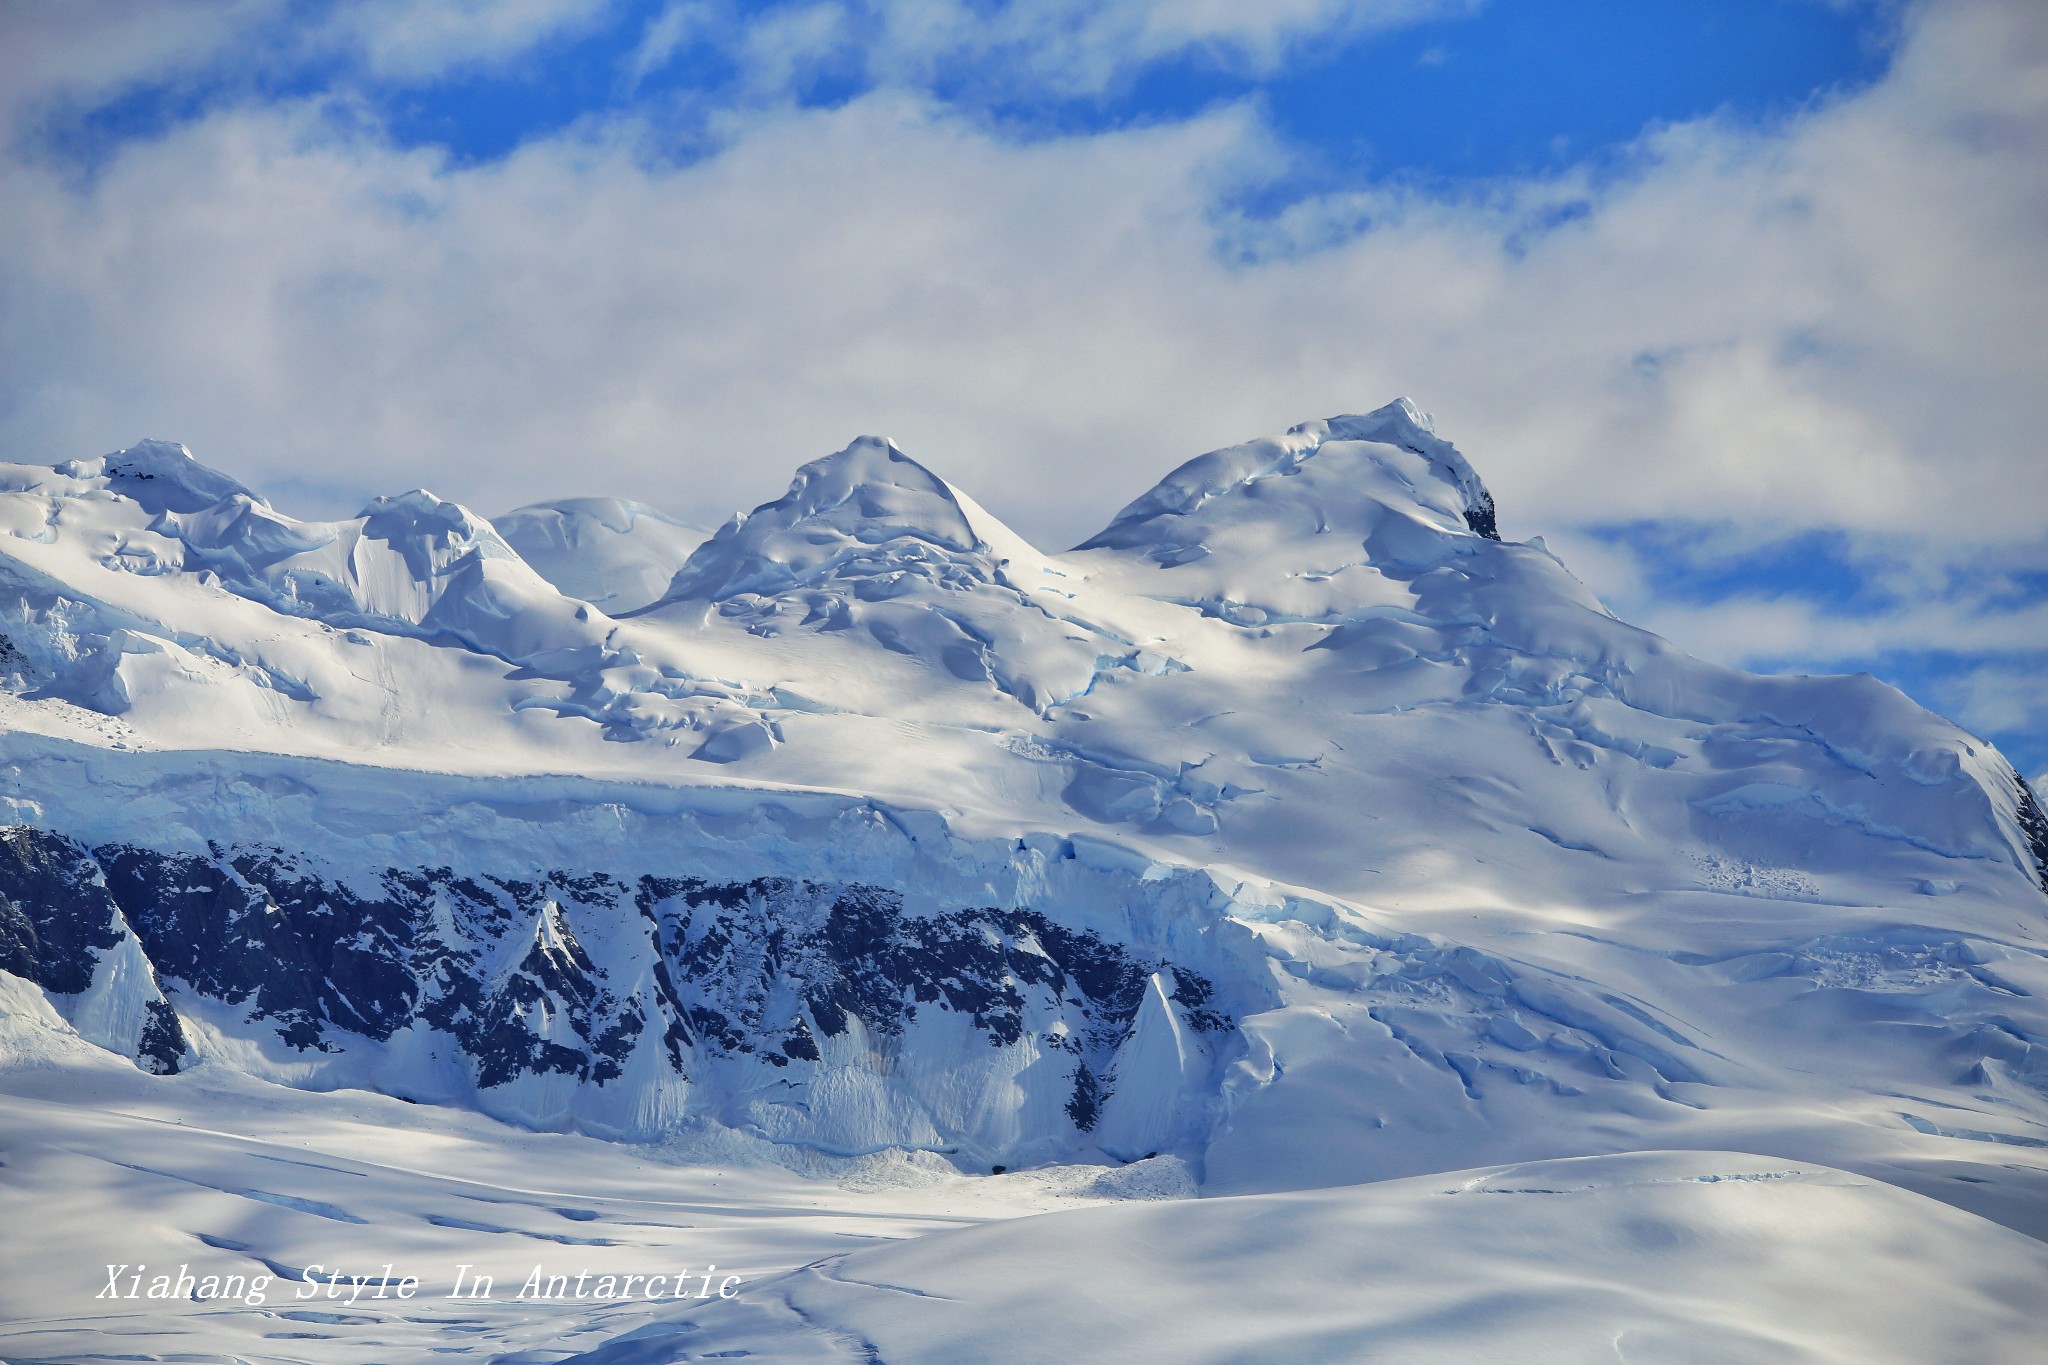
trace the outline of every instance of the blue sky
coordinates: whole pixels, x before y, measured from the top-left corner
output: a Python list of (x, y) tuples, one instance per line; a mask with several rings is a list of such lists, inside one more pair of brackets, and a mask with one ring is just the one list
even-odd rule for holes
[[(1305, 157), (1314, 188), (1397, 175), (1440, 183), (1539, 172), (1613, 155), (1651, 126), (1719, 114), (1748, 122), (1775, 120), (1833, 92), (1868, 83), (1883, 72), (1897, 27), (1887, 8), (1809, 0), (1640, 0), (1492, 0), (1304, 46), (1271, 68), (1201, 45), (1161, 54), (1079, 87), (1017, 79), (998, 51), (940, 63), (921, 85), (949, 104), (1002, 124), (1020, 136), (1080, 133), (1186, 119), (1223, 102), (1257, 100), (1274, 133)], [(268, 67), (230, 61), (142, 80), (108, 99), (61, 107), (37, 132), (66, 157), (84, 160), (251, 93), (276, 100), (342, 89), (365, 98), (395, 145), (440, 147), (464, 163), (486, 162), (593, 117), (652, 114), (670, 126), (677, 156), (697, 151), (705, 117), (759, 98), (721, 23), (696, 18), (658, 65), (638, 70), (639, 55), (668, 12), (713, 8), (641, 3), (599, 6), (503, 61), (461, 63), (430, 77), (365, 69), (343, 50), (271, 55)], [(808, 107), (838, 106), (889, 83), (851, 34), (775, 93)], [(812, 9), (808, 0), (734, 6), (731, 23)], [(315, 25), (333, 6), (297, 5), (280, 24)]]
[(1781, 671), (1873, 671), (1995, 741), (2030, 775), (2048, 774), (2048, 551), (2039, 338), (2048, 315), (2048, 10), (2025, 0), (1281, 0), (1255, 7), (1182, 0), (791, 0), (778, 4), (501, 0), (78, 2), (1, 9), (0, 456), (51, 461), (167, 435), (306, 514), (347, 512), (371, 493), (422, 483), (491, 511), (545, 495), (620, 492), (707, 522), (774, 494), (792, 466), (865, 430), (886, 431), (1042, 543), (1077, 540), (1180, 458), (1304, 419), (1415, 396), (1494, 484), (1509, 535), (1541, 535), (1621, 613), (1712, 659)]
[[(1629, 6), (1606, 0), (1497, 0), (1483, 8), (1310, 48), (1275, 70), (1257, 70), (1197, 49), (1138, 66), (1098, 90), (1017, 89), (978, 61), (937, 73), (930, 87), (943, 99), (1025, 130), (1070, 132), (1187, 118), (1214, 104), (1256, 97), (1279, 135), (1314, 159), (1333, 178), (1403, 174), (1445, 179), (1527, 173), (1610, 152), (1650, 126), (1726, 111), (1744, 120), (1778, 117), (1837, 87), (1868, 82), (1884, 68), (1891, 24), (1876, 8), (1835, 8), (1810, 0), (1653, 0)], [(698, 108), (742, 97), (743, 71), (709, 34), (637, 79), (622, 79), (662, 6), (622, 7), (576, 38), (537, 50), (526, 61), (466, 73), (425, 87), (383, 84), (375, 91), (396, 141), (444, 146), (463, 159), (489, 159), (595, 112), (646, 109), (679, 99)], [(851, 43), (838, 60), (824, 60), (792, 92), (805, 105), (841, 104), (879, 84)], [(757, 6), (761, 14), (798, 6)]]

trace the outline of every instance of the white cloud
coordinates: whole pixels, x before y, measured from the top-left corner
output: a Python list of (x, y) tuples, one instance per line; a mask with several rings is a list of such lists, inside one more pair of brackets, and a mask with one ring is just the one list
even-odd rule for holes
[(647, 23), (633, 52), (627, 60), (624, 73), (629, 87), (636, 87), (650, 75), (668, 65), (688, 42), (714, 29), (719, 17), (710, 0), (673, 0)]
[(352, 0), (336, 8), (318, 35), (317, 45), (358, 53), (370, 74), (411, 81), (464, 66), (497, 64), (531, 50), (536, 44), (588, 27), (609, 16), (613, 0)]
[[(319, 103), (226, 109), (119, 153), (89, 185), (17, 164), (0, 215), (0, 454), (51, 460), (164, 434), (257, 481), (327, 482), (356, 494), (424, 481), (485, 507), (586, 489), (632, 493), (701, 516), (773, 494), (796, 462), (881, 428), (1047, 542), (1078, 538), (1171, 464), (1205, 447), (1409, 392), (1433, 409), (1497, 487), (1510, 533), (1529, 534), (1619, 518), (1673, 516), (1930, 533), (1978, 544), (2039, 537), (2048, 473), (2037, 453), (2048, 400), (2037, 374), (2048, 255), (2048, 12), (2023, 0), (1948, 0), (1919, 11), (1893, 74), (1875, 88), (1765, 132), (1700, 123), (1659, 133), (1622, 180), (1504, 186), (1480, 203), (1380, 192), (1306, 205), (1279, 228), (1299, 249), (1217, 218), (1217, 185), (1284, 166), (1249, 109), (1217, 111), (1182, 125), (1016, 143), (917, 97), (881, 92), (834, 111), (771, 109), (733, 118), (715, 156), (674, 169), (637, 122), (587, 126), (478, 167), (394, 149)], [(1125, 25), (1094, 51), (1131, 51), (1196, 35), (1258, 47), (1225, 8), (1107, 8), (1095, 23)], [(957, 5), (891, 6), (903, 51), (947, 52)], [(1329, 19), (1326, 9), (1280, 8), (1259, 43)], [(490, 33), (533, 33), (567, 11), (522, 9)], [(1270, 248), (1251, 263), (1218, 246), (1218, 232)], [(1544, 233), (1528, 225), (1573, 202), (1583, 216)], [(1053, 8), (1002, 21), (1059, 30)]]
[(0, 142), (11, 142), (40, 116), (101, 106), (139, 89), (189, 91), (210, 80), (233, 92), (259, 79), (302, 69), (308, 64), (346, 60), (358, 76), (414, 82), (464, 67), (502, 64), (547, 41), (588, 28), (611, 14), (615, 0), (349, 0), (313, 23), (287, 0), (30, 0), (0, 5)]
[(741, 29), (736, 44), (752, 94), (774, 98), (786, 94), (856, 42), (848, 6), (823, 0), (819, 3), (786, 5), (758, 17)]
[(1895, 609), (1867, 615), (1842, 615), (1799, 597), (1735, 597), (1700, 605), (1650, 605), (1633, 619), (1687, 645), (1701, 655), (1738, 666), (1792, 658), (1821, 670), (1900, 651), (1939, 651), (1973, 655), (2040, 652), (2048, 638), (2048, 601), (2004, 610), (1937, 600), (1908, 602)]
[[(1939, 701), (1962, 725), (1978, 734), (2038, 732), (2048, 727), (2048, 694), (2041, 686), (2041, 660), (2038, 656), (2027, 664), (1993, 662), (1971, 670), (1956, 680)], [(2048, 790), (2042, 775), (2029, 779), (2038, 794)]]
[(727, 1), (719, 24), (699, 26), (750, 66), (756, 91), (782, 91), (829, 59), (844, 60), (878, 84), (922, 89), (938, 82), (1000, 95), (1024, 91), (1066, 97), (1096, 96), (1159, 59), (1195, 54), (1227, 69), (1255, 75), (1275, 71), (1306, 42), (1337, 43), (1363, 34), (1478, 10), (1483, 0), (1269, 0), (1252, 6), (1236, 0), (1002, 0), (994, 4), (960, 0), (821, 0), (764, 8)]
[(68, 3), (20, 3), (0, 7), (0, 137), (11, 142), (23, 121), (42, 107), (59, 100), (89, 106), (118, 96), (144, 78), (169, 84), (214, 61), (244, 37), (278, 22), (285, 13), (285, 0), (168, 0), (140, 6), (121, 0), (72, 0)]

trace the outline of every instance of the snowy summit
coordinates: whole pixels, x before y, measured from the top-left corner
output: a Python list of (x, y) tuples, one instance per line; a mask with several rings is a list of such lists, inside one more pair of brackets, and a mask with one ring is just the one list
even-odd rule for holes
[[(1256, 1356), (1282, 1318), (1321, 1334), (1300, 1359), (1369, 1354), (1399, 1334), (1335, 1285), (1461, 1274), (1474, 1302), (1519, 1283), (1504, 1237), (1549, 1245), (1591, 1228), (1549, 1307), (1427, 1338), (1450, 1352), (1577, 1351), (1575, 1327), (1630, 1297), (1648, 1343), (1702, 1343), (1705, 1358), (1769, 1358), (1810, 1309), (1825, 1349), (1874, 1359), (1938, 1340), (2009, 1352), (2028, 1329), (2003, 1266), (2041, 1266), (2048, 1188), (2048, 819), (1998, 752), (1871, 677), (1761, 677), (1707, 664), (1616, 618), (1538, 543), (1507, 541), (1475, 467), (1407, 400), (1197, 456), (1065, 553), (1043, 552), (890, 441), (867, 437), (798, 469), (787, 493), (705, 536), (636, 502), (575, 497), (490, 518), (415, 489), (336, 521), (300, 521), (162, 441), (52, 467), (0, 466), (0, 767), (0, 1066), (29, 1134), (86, 1161), (85, 1092), (124, 1112), (200, 1094), (245, 1125), (279, 1096), (337, 1128), (446, 1121), (477, 1152), (583, 1151), (591, 1181), (644, 1151), (738, 1164), (766, 1181), (890, 1176), (1081, 1203), (1201, 1195), (936, 1233), (937, 1203), (871, 1214), (904, 1247), (760, 1241), (758, 1267), (782, 1276), (744, 1311), (646, 1309), (641, 1332), (588, 1358), (662, 1361), (705, 1349), (819, 1360), (857, 1340), (888, 1359), (933, 1360), (1035, 1312), (1003, 1267), (1053, 1265), (1187, 1305), (1180, 1360)], [(249, 1234), (198, 1222), (148, 1253), (173, 1263), (206, 1250), (306, 1270), (292, 1219), (375, 1231), (403, 1216), (351, 1210), (403, 1187), (434, 1228), (589, 1247), (639, 1245), (625, 1178), (561, 1223), (499, 1224), (456, 1200), (456, 1165), (201, 1177), (202, 1152), (172, 1144), (181, 1200), (277, 1199)], [(1250, 1227), (1281, 1229), (1235, 1338), (1206, 1317), (1196, 1258), (1245, 1256)], [(1151, 1348), (1101, 1299), (1058, 1318), (1056, 1357), (1134, 1358)], [(1790, 1227), (1783, 1294), (1753, 1299), (1728, 1259)], [(1688, 1277), (1752, 1316), (1696, 1321), (1657, 1276)], [(1942, 1248), (1940, 1266), (1908, 1267), (1856, 1231), (1877, 1225)], [(248, 1304), (203, 1326), (227, 1352), (265, 1320)], [(1417, 1271), (1341, 1231), (1364, 1225), (1412, 1246)]]

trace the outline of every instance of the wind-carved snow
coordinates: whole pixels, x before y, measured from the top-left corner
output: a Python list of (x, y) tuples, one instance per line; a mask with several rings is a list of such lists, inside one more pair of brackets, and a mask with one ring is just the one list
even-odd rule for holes
[[(54, 468), (0, 467), (0, 1058), (98, 1057), (178, 1086), (227, 1075), (324, 1093), (360, 1088), (545, 1129), (766, 1154), (805, 1171), (940, 1168), (1004, 1182), (1090, 1162), (1073, 1189), (1257, 1194), (1624, 1148), (1741, 1146), (1871, 1174), (2028, 1230), (2047, 1230), (2048, 1069), (2048, 817), (2001, 755), (1873, 678), (1762, 678), (1706, 664), (1617, 619), (1540, 544), (1508, 541), (1473, 465), (1406, 402), (1205, 454), (1174, 471), (1076, 551), (1045, 554), (893, 444), (869, 437), (799, 469), (787, 492), (705, 538), (623, 499), (563, 499), (488, 520), (418, 489), (337, 521), (301, 522), (164, 442)], [(444, 1208), (447, 1229), (499, 1222)]]

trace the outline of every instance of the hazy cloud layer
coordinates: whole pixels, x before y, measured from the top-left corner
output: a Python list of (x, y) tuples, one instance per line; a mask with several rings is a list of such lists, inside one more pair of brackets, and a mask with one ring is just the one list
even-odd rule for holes
[[(2029, 0), (1941, 0), (1910, 11), (1896, 63), (1881, 83), (1767, 130), (1702, 123), (1654, 131), (1624, 169), (1438, 196), (1389, 188), (1304, 201), (1275, 220), (1245, 221), (1220, 206), (1290, 167), (1249, 105), (1166, 126), (1020, 140), (918, 90), (939, 64), (969, 60), (965, 5), (846, 2), (741, 21), (710, 3), (655, 14), (623, 81), (647, 74), (692, 41), (752, 51), (763, 99), (725, 114), (712, 153), (678, 162), (658, 120), (593, 120), (480, 166), (395, 147), (344, 90), (280, 103), (238, 99), (114, 152), (91, 176), (18, 145), (0, 213), (0, 455), (45, 462), (165, 435), (309, 512), (418, 483), (493, 511), (544, 495), (618, 492), (705, 519), (774, 495), (795, 463), (880, 430), (1047, 544), (1078, 540), (1170, 466), (1202, 449), (1410, 393), (1496, 487), (1510, 535), (1554, 534), (1593, 584), (1716, 657), (1842, 656), (1830, 639), (1931, 639), (1978, 618), (1967, 647), (2008, 672), (1998, 633), (2040, 626), (2040, 602), (1951, 607), (1940, 571), (1874, 626), (1784, 592), (1702, 606), (1659, 602), (1640, 563), (1575, 531), (1672, 516), (1780, 533), (1821, 526), (1892, 538), (1935, 566), (2009, 553), (2038, 557), (2048, 486), (2039, 433), (2048, 428), (2048, 9)], [(1005, 68), (1097, 87), (1134, 62), (1197, 44), (1254, 65), (1341, 24), (1398, 22), (1422, 4), (1359, 9), (1301, 0), (1248, 27), (1239, 5), (1003, 7), (975, 53), (1011, 46)], [(276, 28), (274, 11), (257, 5), (149, 10), (108, 56), (58, 24), (35, 38), (64, 60), (1, 59), (16, 111), (102, 96), (145, 65), (200, 67)], [(589, 18), (568, 3), (426, 6), (393, 2), (335, 14), (298, 43), (342, 44), (384, 75), (509, 56)], [(850, 52), (887, 86), (832, 111), (773, 99), (796, 65)]]

